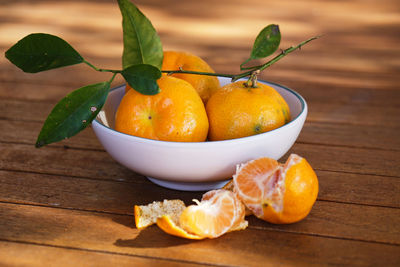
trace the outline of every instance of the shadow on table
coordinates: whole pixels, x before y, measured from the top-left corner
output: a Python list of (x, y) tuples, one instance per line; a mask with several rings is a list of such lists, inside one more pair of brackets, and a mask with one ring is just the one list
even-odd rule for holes
[(185, 239), (169, 235), (165, 233), (160, 229), (156, 226), (151, 226), (147, 228), (142, 230), (141, 230), (135, 238), (131, 239), (119, 239), (115, 241), (114, 245), (120, 247), (146, 248), (155, 248), (170, 247), (184, 245), (191, 243), (193, 243), (193, 240)]
[(168, 247), (184, 245), (193, 242), (193, 240), (188, 240), (173, 236), (169, 235), (165, 233), (155, 225), (148, 227), (142, 230), (137, 230), (135, 226), (134, 217), (116, 216), (111, 219), (117, 223), (138, 231), (138, 235), (134, 238), (130, 239), (119, 239), (114, 242), (114, 245), (120, 247), (150, 248)]

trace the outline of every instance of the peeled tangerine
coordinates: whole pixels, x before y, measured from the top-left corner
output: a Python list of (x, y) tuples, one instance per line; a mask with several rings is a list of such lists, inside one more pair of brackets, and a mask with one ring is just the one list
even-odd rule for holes
[(204, 194), (201, 201), (196, 201), (198, 205), (192, 205), (183, 210), (177, 223), (168, 215), (161, 216), (157, 221), (157, 225), (164, 231), (169, 234), (185, 238), (193, 239), (216, 238), (230, 231), (245, 229), (248, 224), (244, 219), (245, 217), (245, 210), (244, 206), (234, 193), (227, 190), (220, 189), (211, 191)]
[(238, 166), (232, 182), (222, 189), (210, 191), (204, 194), (201, 201), (194, 200), (197, 204), (186, 207), (181, 200), (164, 200), (164, 202), (154, 202), (146, 206), (135, 206), (135, 220), (138, 228), (143, 228), (155, 223), (166, 233), (184, 238), (193, 239), (215, 238), (231, 231), (244, 229), (249, 225), (244, 216), (252, 214), (259, 218), (272, 223), (281, 224), (293, 223), (301, 220), (307, 216), (316, 200), (319, 188), (317, 176), (307, 161), (298, 155), (291, 154), (285, 164), (279, 164), (276, 160), (265, 157), (250, 161)]
[(285, 164), (279, 164), (276, 160), (266, 157), (253, 160), (238, 166), (236, 173), (233, 177), (233, 183), (234, 191), (252, 213), (259, 218), (272, 223), (281, 224), (293, 223), (301, 220), (307, 216), (316, 200), (319, 188), (317, 176), (307, 161), (303, 158), (295, 154), (291, 154)]

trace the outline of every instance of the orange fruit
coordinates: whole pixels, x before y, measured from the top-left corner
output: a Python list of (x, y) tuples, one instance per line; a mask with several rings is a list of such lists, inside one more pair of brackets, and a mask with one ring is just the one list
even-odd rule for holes
[(231, 139), (249, 136), (269, 131), (277, 128), (290, 121), (290, 112), (289, 107), (281, 95), (273, 88), (258, 82), (258, 87), (254, 88), (245, 86), (242, 80), (237, 82), (228, 84), (219, 89), (216, 93), (213, 94), (207, 103), (206, 109), (210, 124), (209, 135), (209, 140), (213, 141)]
[(293, 223), (301, 220), (307, 216), (316, 200), (319, 188), (317, 176), (307, 161), (303, 158), (295, 154), (291, 154), (285, 164), (279, 164), (276, 160), (268, 158), (261, 158), (250, 161), (238, 167), (236, 174), (233, 177), (234, 191), (247, 207), (251, 210), (253, 214), (259, 218), (272, 223), (281, 224)]
[(163, 76), (157, 82), (160, 88), (161, 92), (155, 95), (144, 95), (134, 90), (129, 90), (122, 99), (116, 113), (115, 122), (115, 130), (132, 135), (151, 139), (167, 141), (188, 142), (200, 142), (206, 140), (209, 125), (207, 116), (204, 105), (202, 101), (192, 85), (181, 79), (167, 76)]
[(203, 239), (206, 237), (202, 237), (192, 234), (189, 233), (176, 224), (170, 215), (163, 215), (157, 219), (157, 225), (160, 229), (169, 234), (172, 235), (188, 239), (192, 239), (197, 240)]
[[(185, 52), (171, 51), (165, 51), (164, 54), (162, 66), (162, 70), (177, 70), (182, 69), (188, 71), (196, 71), (203, 72), (216, 73), (214, 71), (204, 60), (197, 56), (190, 53)], [(196, 90), (200, 96), (204, 103), (206, 103), (212, 94), (220, 88), (220, 86), (218, 78), (214, 76), (210, 76), (190, 74), (182, 74), (176, 73), (171, 75), (171, 76), (185, 80), (191, 84)]]
[[(220, 189), (228, 190), (234, 192), (234, 185), (233, 180), (231, 180)], [(245, 216), (248, 216), (253, 214), (252, 211), (250, 211), (245, 205)]]
[(201, 202), (196, 201), (197, 205), (192, 205), (183, 210), (179, 220), (179, 225), (174, 224), (173, 220), (167, 216), (163, 216), (157, 220), (157, 225), (166, 232), (170, 234), (186, 238), (198, 237), (195, 239), (208, 238), (216, 238), (230, 231), (245, 229), (247, 226), (247, 221), (244, 220), (245, 214), (244, 205), (233, 192), (221, 189), (211, 191), (203, 195)]

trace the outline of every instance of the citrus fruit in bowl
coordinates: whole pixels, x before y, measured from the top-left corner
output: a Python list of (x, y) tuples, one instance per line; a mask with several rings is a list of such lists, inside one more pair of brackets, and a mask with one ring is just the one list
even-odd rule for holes
[[(186, 71), (198, 71), (202, 72), (215, 73), (213, 69), (208, 65), (208, 63), (201, 58), (193, 54), (187, 52), (179, 51), (165, 51), (164, 54), (162, 66), (162, 70), (167, 71), (171, 71), (178, 70), (182, 69)], [(220, 85), (217, 77), (213, 76), (197, 75), (190, 75), (179, 73), (173, 73), (175, 74), (170, 74), (171, 76), (182, 79), (188, 82), (193, 86), (200, 96), (204, 103), (206, 103), (213, 93), (214, 93), (219, 89)], [(162, 75), (170, 75), (165, 73)]]
[[(144, 95), (131, 88), (126, 93), (120, 103), (115, 118), (114, 129), (120, 132), (135, 136), (158, 140), (184, 142), (201, 142), (206, 140), (209, 126), (208, 120), (205, 108), (199, 95), (193, 86), (184, 80), (169, 76), (163, 76), (157, 82), (160, 88), (160, 93), (153, 95)], [(126, 88), (130, 88), (128, 84)]]
[[(232, 176), (235, 172), (237, 165), (250, 160), (262, 157), (269, 157), (275, 159), (279, 159), (289, 150), (296, 140), (304, 124), (308, 111), (306, 102), (300, 94), (286, 87), (273, 83), (262, 81), (257, 81), (273, 88), (280, 94), (287, 104), (290, 111), (290, 121), (279, 127), (269, 131), (255, 135), (232, 139), (218, 141), (188, 142), (162, 141), (130, 135), (115, 130), (115, 116), (122, 98), (125, 94), (125, 85), (112, 89), (103, 108), (92, 124), (94, 132), (105, 149), (117, 162), (139, 174), (146, 176), (153, 182), (161, 186), (173, 189), (188, 191), (203, 191), (222, 187)], [(232, 81), (228, 78), (219, 78), (221, 86), (227, 85)]]

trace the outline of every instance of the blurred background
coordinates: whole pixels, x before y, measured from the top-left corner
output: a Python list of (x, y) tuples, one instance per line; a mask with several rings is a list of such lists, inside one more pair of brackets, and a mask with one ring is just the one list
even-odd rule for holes
[[(160, 35), (165, 50), (183, 50), (202, 56), (218, 73), (239, 73), (239, 64), (248, 58), (255, 38), (261, 29), (272, 23), (279, 24), (282, 35), (281, 48), (284, 49), (316, 35), (324, 36), (287, 56), (262, 73), (260, 78), (290, 87), (302, 94), (309, 104), (309, 114), (305, 128), (312, 132), (320, 125), (311, 123), (333, 123), (346, 124), (350, 121), (358, 127), (365, 127), (365, 134), (371, 134), (366, 138), (372, 147), (392, 147), (383, 139), (374, 138), (374, 133), (383, 131), (369, 126), (386, 124), (383, 135), (389, 137), (400, 125), (400, 119), (397, 115), (400, 96), (399, 86), (400, 54), (400, 5), (398, 0), (359, 0), (343, 1), (301, 0), (297, 1), (283, 0), (278, 1), (264, 0), (177, 1), (139, 0), (134, 2), (145, 15), (150, 19)], [(66, 40), (89, 61), (101, 68), (121, 68), (122, 42), (121, 17), (117, 1), (105, 0), (37, 0), (33, 1), (19, 0), (0, 0), (0, 51), (2, 55), (13, 44), (30, 33), (39, 32), (54, 34)], [(111, 75), (107, 73), (99, 73), (82, 64), (35, 74), (24, 73), (0, 56), (0, 97), (13, 101), (28, 100), (54, 105), (69, 92), (85, 85), (110, 79)], [(365, 141), (360, 141), (359, 136), (344, 135), (338, 129), (335, 133), (324, 125), (318, 139), (301, 134), (300, 142), (323, 143), (326, 135), (340, 135), (341, 140), (353, 145), (365, 146)], [(27, 121), (43, 122), (48, 112), (39, 111), (24, 115)], [(113, 86), (124, 83), (118, 75)], [(394, 143), (400, 148), (400, 137)], [(9, 113), (6, 117), (19, 116)], [(34, 143), (35, 133), (31, 138)]]
[[(291, 86), (309, 82), (320, 85), (322, 91), (325, 83), (347, 87), (360, 86), (367, 88), (390, 87), (394, 78), (393, 70), (399, 71), (400, 63), (398, 40), (400, 33), (400, 5), (398, 1), (385, 0), (341, 1), (288, 1), (243, 0), (165, 1), (133, 1), (151, 21), (160, 35), (165, 49), (189, 51), (203, 57), (218, 72), (226, 72), (235, 73), (239, 71), (239, 64), (248, 57), (254, 40), (259, 31), (265, 26), (272, 23), (279, 24), (282, 35), (282, 50), (317, 34), (324, 37), (307, 45), (303, 49), (285, 58), (262, 74), (262, 78)], [(0, 48), (2, 53), (19, 39), (32, 32), (43, 32), (57, 35), (68, 41), (82, 54), (96, 65), (108, 68), (119, 68), (122, 49), (121, 17), (116, 1), (82, 0), (59, 1), (43, 0), (28, 1), (16, 0), (1, 0), (0, 17)], [(53, 72), (36, 75), (23, 74), (8, 63), (6, 69), (10, 72), (2, 72), (0, 78), (11, 82), (16, 78), (31, 80), (46, 78)], [(85, 85), (88, 74), (97, 81), (96, 75), (85, 71), (82, 65), (82, 71), (73, 81), (65, 74), (66, 83)], [(6, 64), (5, 58), (1, 56), (1, 65)], [(380, 77), (371, 79), (371, 75)]]

